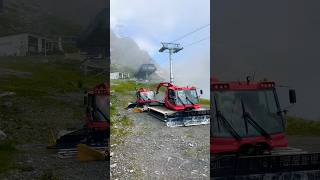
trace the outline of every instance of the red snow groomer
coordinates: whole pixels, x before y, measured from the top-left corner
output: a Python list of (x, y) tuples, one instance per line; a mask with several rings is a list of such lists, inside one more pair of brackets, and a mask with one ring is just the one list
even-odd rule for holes
[(137, 106), (143, 106), (147, 104), (158, 103), (159, 101), (155, 99), (155, 92), (145, 88), (142, 88), (138, 89), (136, 96), (137, 96), (137, 101), (136, 99)]
[[(308, 153), (300, 149), (288, 147), (288, 142), (285, 135), (286, 123), (282, 113), (287, 111), (282, 109), (281, 110), (274, 82), (270, 81), (251, 82), (248, 76), (247, 81), (241, 82), (221, 82), (216, 79), (211, 78), (211, 101), (212, 103), (210, 153), (211, 151), (211, 174), (215, 179), (236, 178), (245, 179), (255, 177), (272, 177), (288, 179), (292, 179), (294, 176), (304, 177), (308, 175), (304, 171), (315, 170), (319, 170), (320, 166), (320, 157), (319, 153)], [(296, 99), (295, 90), (291, 89), (289, 91), (290, 103), (295, 103)]]
[(86, 112), (85, 123), (84, 127), (78, 130), (73, 131), (63, 135), (56, 140), (56, 144), (49, 148), (66, 149), (70, 149), (74, 148), (79, 144), (85, 144), (89, 146), (99, 148), (99, 147), (104, 148), (107, 146), (109, 134), (109, 91), (108, 84), (100, 84), (93, 89), (87, 92), (84, 98), (84, 103), (86, 106)]
[(155, 98), (155, 92), (146, 88), (139, 88), (136, 92), (136, 101), (132, 103), (129, 103), (128, 107), (127, 107), (128, 109), (137, 107), (139, 108), (143, 108), (145, 106), (159, 105), (159, 101)]
[(187, 126), (205, 124), (209, 124), (210, 120), (210, 109), (201, 108), (200, 103), (199, 97), (197, 91), (195, 87), (179, 87), (167, 82), (163, 82), (158, 85), (157, 89), (156, 94), (158, 94), (160, 88), (165, 86), (164, 98), (161, 106), (152, 106), (148, 107), (149, 114), (150, 114), (166, 122), (166, 125), (171, 127), (178, 126)]

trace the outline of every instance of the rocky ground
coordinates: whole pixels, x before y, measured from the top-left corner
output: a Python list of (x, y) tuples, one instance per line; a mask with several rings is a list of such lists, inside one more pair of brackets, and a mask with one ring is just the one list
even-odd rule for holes
[(89, 162), (81, 163), (74, 158), (64, 159), (58, 158), (56, 152), (53, 150), (48, 150), (45, 148), (46, 144), (26, 144), (17, 146), (17, 148), (19, 151), (15, 156), (15, 164), (16, 168), (3, 174), (0, 174), (0, 179), (14, 180), (31, 179), (71, 179), (78, 179), (82, 180), (89, 179), (97, 179), (106, 180), (108, 175), (109, 163), (105, 161), (95, 162)]
[[(111, 150), (112, 154), (111, 161), (111, 178), (114, 179), (196, 179), (209, 179), (209, 135), (210, 137), (209, 125), (203, 125), (187, 127), (166, 127), (165, 123), (145, 113), (135, 113), (127, 110), (119, 106), (114, 119), (121, 121), (122, 117), (129, 119), (132, 124), (128, 126), (129, 132), (119, 140), (115, 140), (111, 135)], [(121, 101), (126, 101), (127, 95), (121, 93)]]
[(288, 138), (288, 142), (290, 147), (298, 148), (309, 152), (320, 152), (320, 137), (318, 136), (291, 136), (293, 135), (286, 137)]
[(56, 151), (45, 149), (49, 143), (49, 134), (51, 130), (57, 135), (60, 130), (72, 130), (80, 128), (84, 125), (85, 108), (83, 104), (83, 91), (89, 88), (93, 88), (97, 84), (103, 82), (103, 78), (95, 76), (91, 78), (90, 76), (84, 77), (79, 71), (78, 67), (60, 57), (48, 57), (48, 62), (44, 63), (41, 61), (41, 57), (27, 57), (15, 58), (0, 59), (0, 130), (4, 132), (5, 136), (1, 135), (0, 146), (0, 179), (77, 179), (100, 179), (105, 180), (109, 174), (108, 170), (109, 162), (103, 161), (99, 162), (81, 163), (74, 158), (68, 159), (61, 159), (57, 157)]

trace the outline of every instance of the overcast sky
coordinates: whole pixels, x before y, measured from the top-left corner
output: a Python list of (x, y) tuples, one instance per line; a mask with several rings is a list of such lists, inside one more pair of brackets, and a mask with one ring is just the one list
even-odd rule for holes
[[(212, 55), (213, 60), (211, 71), (221, 80), (238, 80), (245, 79), (245, 76), (255, 74), (256, 81), (265, 78), (275, 81), (279, 85), (286, 85), (297, 90), (297, 104), (288, 110), (291, 115), (313, 120), (320, 120), (319, 104), (320, 96), (320, 86), (319, 81), (320, 73), (319, 69), (320, 65), (319, 43), (320, 39), (319, 31), (320, 31), (320, 0), (266, 0), (262, 1), (252, 0), (215, 0), (213, 7), (214, 16), (212, 20), (215, 24), (215, 36), (214, 47)], [(279, 88), (279, 97), (282, 107), (288, 107), (288, 89), (284, 88)]]
[[(158, 51), (161, 47), (161, 42), (170, 42), (180, 37), (185, 34), (210, 23), (210, 0), (177, 0), (173, 1), (169, 0), (137, 0), (133, 1), (123, 0), (111, 0), (110, 7), (110, 20), (111, 28), (119, 37), (129, 37), (135, 40), (141, 49), (147, 51), (149, 54), (160, 66), (169, 71), (168, 53), (158, 53)], [(210, 28), (209, 26), (177, 42), (186, 48), (174, 55), (173, 60), (174, 75), (176, 80), (176, 85), (194, 85), (204, 90), (204, 97), (208, 98), (210, 93), (209, 90), (210, 63), (210, 43), (209, 39), (210, 33)], [(205, 38), (209, 38), (205, 40), (190, 46), (187, 45)]]

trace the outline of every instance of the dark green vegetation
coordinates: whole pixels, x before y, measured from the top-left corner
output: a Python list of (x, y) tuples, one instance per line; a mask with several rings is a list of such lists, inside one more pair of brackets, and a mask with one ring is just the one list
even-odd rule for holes
[(13, 144), (9, 142), (5, 141), (7, 142), (4, 142), (0, 143), (0, 173), (4, 172), (14, 167), (13, 159), (15, 154), (16, 154), (16, 150)]
[(301, 118), (293, 117), (286, 117), (287, 121), (287, 134), (290, 135), (296, 135), (313, 136), (320, 136), (320, 122), (307, 120)]
[(84, 112), (83, 99), (84, 91), (92, 88), (96, 85), (104, 82), (105, 77), (92, 75), (84, 76), (81, 71), (79, 62), (65, 59), (61, 56), (47, 57), (45, 62), (43, 57), (8, 57), (0, 59), (0, 94), (4, 92), (11, 92), (15, 95), (0, 97), (0, 129), (7, 134), (9, 143), (0, 144), (0, 172), (12, 168), (11, 164), (14, 146), (18, 144), (37, 143), (48, 144), (50, 128), (55, 133), (61, 130), (72, 129), (76, 129), (82, 127), (84, 123)]
[(204, 99), (200, 98), (200, 103), (201, 105), (210, 106), (210, 100), (206, 99)]
[(42, 10), (37, 2), (29, 1), (25, 3), (11, 0), (12, 1), (7, 1), (3, 13), (0, 14), (0, 37), (5, 35), (19, 33), (24, 32), (40, 34), (46, 34), (47, 36), (54, 35), (74, 35), (78, 34), (81, 30), (81, 26), (73, 23), (64, 19), (54, 16), (53, 16), (46, 12)]

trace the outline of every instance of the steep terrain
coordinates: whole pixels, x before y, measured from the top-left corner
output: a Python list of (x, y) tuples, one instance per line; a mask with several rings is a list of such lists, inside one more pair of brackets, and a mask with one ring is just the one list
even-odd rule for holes
[(0, 63), (0, 94), (10, 92), (11, 96), (6, 96), (0, 97), (0, 128), (7, 136), (6, 142), (0, 141), (0, 165), (5, 168), (0, 168), (0, 179), (5, 177), (9, 179), (84, 179), (92, 178), (97, 179), (105, 179), (107, 175), (107, 162), (80, 163), (73, 159), (69, 159), (65, 160), (57, 158), (56, 152), (47, 150), (46, 147), (49, 143), (49, 134), (52, 129), (55, 135), (62, 130), (74, 130), (82, 127), (84, 123), (84, 119), (83, 92), (104, 81), (105, 77), (93, 75), (84, 76), (79, 69), (79, 62), (65, 59), (61, 56), (48, 57), (45, 64), (42, 57), (13, 57), (1, 58)]
[(0, 36), (24, 32), (34, 33), (39, 34), (43, 34), (47, 36), (56, 35), (77, 35), (81, 31), (82, 27), (76, 22), (66, 18), (60, 17), (56, 14), (52, 14), (40, 4), (41, 1), (35, 0), (29, 0), (28, 2), (19, 0), (4, 0), (4, 9), (0, 16)]
[(139, 47), (136, 42), (132, 39), (128, 37), (118, 37), (111, 29), (110, 35), (111, 57), (111, 72), (119, 71), (123, 71), (128, 72), (132, 75), (134, 75), (139, 69), (142, 64), (146, 64), (150, 63), (155, 65), (157, 68), (157, 70), (151, 78), (158, 80), (163, 79), (165, 73), (163, 69), (153, 60), (147, 52), (139, 48)]

